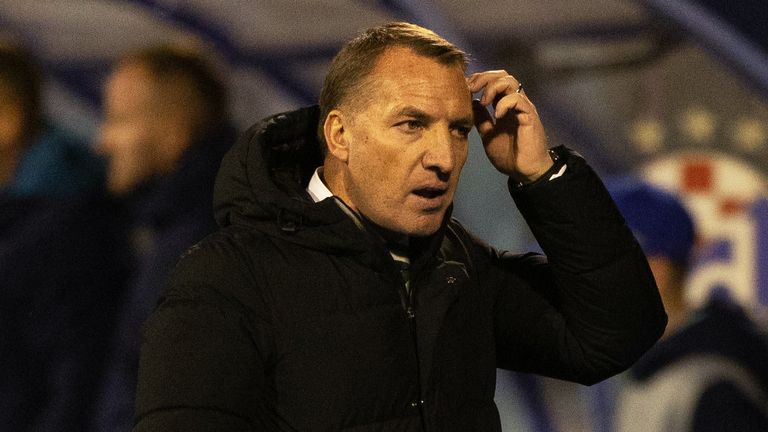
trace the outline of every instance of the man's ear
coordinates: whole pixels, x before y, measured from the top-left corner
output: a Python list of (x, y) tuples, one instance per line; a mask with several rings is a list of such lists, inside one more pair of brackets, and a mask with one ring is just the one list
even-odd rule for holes
[(349, 133), (345, 127), (345, 118), (343, 113), (339, 110), (331, 110), (328, 114), (325, 120), (323, 128), (325, 140), (328, 148), (328, 153), (345, 164), (348, 160), (349, 156), (349, 150), (348, 146), (349, 142), (348, 135)]

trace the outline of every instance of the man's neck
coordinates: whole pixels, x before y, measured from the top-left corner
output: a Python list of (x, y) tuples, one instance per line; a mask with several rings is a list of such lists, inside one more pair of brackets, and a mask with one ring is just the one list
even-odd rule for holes
[(334, 196), (339, 199), (348, 207), (357, 213), (359, 211), (351, 201), (347, 193), (348, 188), (347, 185), (346, 171), (343, 163), (334, 157), (326, 157), (322, 170), (322, 179), (324, 183)]
[(351, 218), (353, 218), (360, 228), (376, 235), (385, 243), (392, 254), (399, 257), (401, 261), (407, 260), (409, 241), (409, 235), (396, 232), (383, 227), (377, 224), (339, 198), (328, 185), (324, 175), (325, 171), (324, 167), (319, 167), (308, 184), (307, 191), (314, 201), (318, 202), (330, 196), (334, 196), (339, 204)]

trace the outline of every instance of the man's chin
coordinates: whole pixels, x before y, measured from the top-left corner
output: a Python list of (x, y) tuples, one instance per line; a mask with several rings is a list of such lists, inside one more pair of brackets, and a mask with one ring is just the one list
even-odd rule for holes
[(426, 237), (435, 234), (441, 227), (445, 212), (443, 211), (438, 213), (427, 215), (423, 215), (413, 218), (406, 218), (409, 220), (399, 220), (394, 222), (392, 230), (414, 237)]

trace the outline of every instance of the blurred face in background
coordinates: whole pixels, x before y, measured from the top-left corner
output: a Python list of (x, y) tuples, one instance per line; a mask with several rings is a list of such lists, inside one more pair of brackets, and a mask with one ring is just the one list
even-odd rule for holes
[(107, 81), (104, 94), (104, 120), (100, 132), (99, 151), (108, 158), (108, 170), (107, 189), (114, 195), (123, 195), (130, 192), (162, 171), (166, 164), (162, 151), (164, 136), (163, 125), (164, 115), (159, 111), (157, 85), (147, 69), (140, 65), (120, 65), (112, 74)]
[(26, 120), (23, 107), (16, 94), (8, 89), (4, 89), (0, 81), (0, 185), (5, 185), (13, 179), (15, 170), (20, 159), (25, 145), (24, 133)]
[(4, 88), (0, 82), (0, 121), (0, 152), (5, 153), (17, 151), (21, 144), (24, 127), (24, 113), (20, 102), (15, 94), (9, 90)]

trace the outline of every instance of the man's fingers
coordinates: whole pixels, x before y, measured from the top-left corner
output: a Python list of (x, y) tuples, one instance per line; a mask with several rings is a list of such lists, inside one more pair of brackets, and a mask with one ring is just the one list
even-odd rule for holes
[(506, 94), (517, 93), (520, 88), (520, 82), (513, 76), (508, 73), (504, 70), (498, 70), (472, 74), (467, 80), (470, 91), (474, 93), (482, 91), (480, 100), (485, 106), (494, 103)]
[(521, 113), (522, 114), (531, 114), (535, 112), (535, 108), (528, 98), (523, 94), (514, 93), (502, 97), (496, 104), (494, 108), (495, 110), (495, 116), (497, 119), (505, 117), (511, 110), (515, 114)]
[(497, 70), (493, 71), (489, 71), (472, 74), (471, 76), (466, 79), (470, 89), (473, 93), (479, 91), (485, 87), (488, 83), (492, 81), (509, 75), (506, 71), (502, 70)]
[(483, 89), (482, 97), (480, 99), (481, 103), (487, 105), (495, 102), (506, 95), (515, 94), (519, 86), (519, 81), (511, 76), (507, 75), (488, 82)]
[(487, 134), (493, 130), (494, 126), (494, 121), (492, 116), (482, 103), (476, 99), (472, 101), (472, 106), (474, 114), (474, 119), (475, 125), (482, 139), (487, 135)]
[[(536, 109), (525, 93), (520, 87), (520, 81), (503, 70), (475, 73), (466, 79), (471, 92), (481, 92), (480, 99), (473, 101), (473, 109), (475, 117), (475, 124), (482, 138), (498, 127), (497, 123), (500, 119), (504, 119), (503, 128), (531, 124), (535, 121)], [(493, 107), (493, 115), (485, 108), (489, 105)]]

